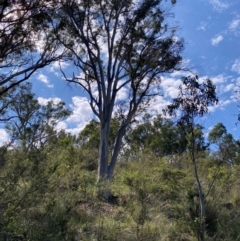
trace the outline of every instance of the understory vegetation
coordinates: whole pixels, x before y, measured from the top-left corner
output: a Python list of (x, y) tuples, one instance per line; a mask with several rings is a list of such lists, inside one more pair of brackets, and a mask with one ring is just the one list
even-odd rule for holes
[[(36, 241), (87, 240), (130, 241), (141, 240), (190, 241), (199, 239), (199, 197), (190, 156), (187, 149), (180, 154), (159, 156), (147, 145), (140, 150), (129, 149), (120, 156), (112, 182), (96, 185), (97, 179), (97, 164), (98, 148), (93, 147), (98, 141), (92, 134), (88, 128), (95, 122), (91, 122), (83, 131), (77, 139), (63, 132), (53, 134), (44, 146), (25, 151), (20, 148), (1, 147), (0, 172), (0, 240), (26, 240)], [(221, 151), (211, 152), (207, 149), (197, 152), (197, 166), (204, 194), (206, 209), (205, 221), (206, 225), (206, 240), (240, 240), (240, 180), (239, 182), (240, 168), (237, 155), (235, 155), (234, 164), (230, 164), (226, 159), (222, 159)], [(111, 196), (105, 199), (97, 194), (107, 186), (111, 192)], [(85, 143), (81, 142), (85, 134)]]

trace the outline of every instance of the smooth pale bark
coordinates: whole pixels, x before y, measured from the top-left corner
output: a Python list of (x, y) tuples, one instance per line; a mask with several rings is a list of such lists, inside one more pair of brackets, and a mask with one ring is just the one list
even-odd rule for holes
[(98, 167), (98, 182), (100, 182), (105, 179), (107, 178), (108, 174), (108, 139), (109, 137), (107, 125), (103, 125), (105, 126), (101, 127), (100, 140), (99, 154)]
[[(112, 181), (113, 176), (115, 167), (116, 165), (118, 156), (121, 148), (122, 142), (123, 137), (127, 128), (130, 124), (133, 117), (136, 112), (138, 107), (141, 102), (141, 98), (129, 111), (128, 115), (125, 121), (123, 121), (118, 131), (115, 141), (113, 153), (109, 162), (109, 154), (108, 145), (109, 133), (111, 122), (111, 116), (107, 116), (109, 117), (104, 119), (106, 120), (101, 126), (100, 139), (99, 160), (98, 165), (99, 163), (98, 170), (98, 182), (105, 181)], [(110, 112), (106, 112), (107, 115)]]
[[(78, 85), (89, 94), (89, 102), (93, 112), (101, 123), (98, 168), (98, 182), (112, 179), (114, 170), (120, 150), (122, 139), (127, 127), (141, 105), (141, 111), (148, 106), (149, 100), (161, 93), (161, 75), (167, 72), (171, 72), (181, 67), (181, 58), (180, 54), (183, 49), (183, 41), (174, 39), (176, 28), (168, 28), (164, 18), (167, 16), (162, 8), (160, 0), (153, 1), (145, 0), (140, 0), (136, 5), (134, 1), (109, 1), (105, 0), (95, 1), (89, 1), (68, 1), (60, 7), (56, 13), (56, 38), (63, 46), (69, 50), (70, 55), (70, 59), (78, 70), (71, 78), (62, 71), (64, 76), (67, 81)], [(109, 138), (111, 119), (116, 112), (112, 109), (122, 104), (116, 101), (124, 101), (118, 113), (122, 122), (116, 138), (113, 153), (110, 153), (108, 144)], [(127, 96), (124, 100), (116, 97), (121, 97), (121, 90), (127, 91)]]
[(112, 180), (113, 174), (114, 169), (117, 162), (117, 158), (119, 154), (122, 142), (122, 139), (124, 135), (126, 129), (126, 125), (122, 125), (118, 132), (118, 134), (114, 148), (113, 155), (111, 159), (111, 162), (108, 168), (108, 179), (111, 180)]
[(101, 130), (100, 137), (100, 146), (99, 155), (98, 178), (98, 182), (100, 182), (103, 180), (107, 181), (111, 181), (113, 177), (114, 169), (116, 165), (118, 156), (121, 148), (123, 136), (124, 136), (127, 126), (130, 124), (133, 113), (137, 110), (134, 108), (132, 113), (131, 111), (131, 116), (129, 113), (127, 120), (123, 122), (118, 131), (114, 147), (113, 154), (109, 163), (109, 155), (108, 144), (109, 132), (110, 128), (109, 128), (111, 119), (110, 118), (109, 123), (105, 124)]

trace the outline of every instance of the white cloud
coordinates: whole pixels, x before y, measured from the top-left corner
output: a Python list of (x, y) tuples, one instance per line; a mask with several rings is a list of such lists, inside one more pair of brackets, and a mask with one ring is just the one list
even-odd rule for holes
[(228, 99), (226, 100), (219, 100), (219, 103), (216, 105), (208, 107), (208, 109), (209, 113), (215, 112), (218, 108), (219, 109), (224, 110), (226, 107), (227, 106), (233, 102), (233, 101)]
[(238, 79), (237, 77), (236, 83), (236, 87), (239, 87), (240, 85), (240, 76)]
[(67, 69), (65, 68), (69, 66), (69, 63), (65, 61), (63, 61), (59, 60), (61, 61), (56, 61), (51, 64), (49, 70), (50, 72), (54, 72), (57, 76), (58, 74), (58, 72), (61, 66), (61, 69)]
[(205, 22), (201, 22), (199, 27), (196, 29), (199, 30), (205, 31), (207, 26), (207, 23)]
[(235, 84), (231, 83), (229, 84), (225, 84), (220, 86), (218, 89), (219, 94), (225, 93), (230, 91), (234, 90), (235, 86)]
[(208, 112), (211, 113), (215, 112), (219, 107), (218, 105), (213, 105), (215, 106), (209, 106), (208, 108)]
[(72, 104), (70, 104), (70, 108), (71, 108), (73, 113), (72, 114), (70, 117), (68, 117), (66, 121), (67, 125), (67, 129), (66, 131), (71, 133), (72, 134), (76, 135), (84, 128), (86, 124), (88, 124), (90, 120), (91, 120), (95, 117), (90, 106), (87, 98), (86, 97), (82, 97), (76, 96), (74, 97), (72, 97)]
[[(70, 105), (70, 107), (72, 110), (73, 114), (64, 121), (59, 122), (55, 129), (58, 130), (64, 129), (65, 131), (70, 133), (73, 135), (78, 135), (90, 121), (96, 117), (93, 113), (91, 108), (87, 97), (74, 96)], [(161, 114), (163, 109), (170, 103), (172, 98), (176, 98), (179, 92), (179, 87), (182, 83), (179, 77), (179, 73), (174, 73), (168, 77), (163, 77), (161, 86), (164, 96), (158, 96), (153, 100), (152, 104), (148, 109), (149, 113), (157, 113)], [(228, 92), (233, 90), (236, 84), (229, 80), (232, 76), (225, 76), (223, 74), (211, 77), (210, 78), (218, 88), (218, 92)], [(209, 107), (209, 112), (213, 112), (217, 109), (224, 109), (228, 105), (234, 101), (230, 99), (225, 100), (221, 100), (219, 104), (214, 106)], [(117, 98), (118, 100), (122, 100), (126, 99), (128, 93), (127, 89), (122, 89)], [(59, 98), (51, 98), (47, 99), (40, 97), (38, 99), (40, 103), (45, 104), (50, 100), (58, 102), (62, 100)], [(209, 77), (205, 76), (199, 78), (200, 83), (201, 82)]]
[(232, 101), (228, 100), (221, 100), (220, 99), (219, 104), (220, 109), (224, 110), (226, 106), (232, 103)]
[(234, 80), (232, 76), (226, 76), (222, 74), (215, 76), (210, 78), (212, 81), (215, 86), (216, 84), (217, 90), (217, 94), (218, 96), (223, 94), (227, 92), (231, 92), (231, 93), (235, 91), (236, 84), (236, 80)]
[[(160, 96), (158, 96), (154, 102), (153, 106), (150, 107), (151, 110), (157, 110), (161, 112), (161, 110), (165, 108), (171, 101), (172, 98), (176, 98), (178, 95), (179, 91), (179, 87), (182, 83), (180, 79), (176, 79), (171, 74), (172, 78), (163, 78), (161, 86), (162, 86), (164, 97)], [(225, 76), (223, 74), (211, 77), (210, 78), (214, 85), (218, 86), (217, 90), (218, 94), (231, 91), (234, 89), (235, 85), (234, 83), (227, 83), (231, 76)], [(225, 107), (228, 104), (232, 102), (232, 100), (230, 100), (223, 102), (222, 100), (219, 105), (216, 105), (209, 107), (209, 112), (214, 112), (216, 109)], [(199, 78), (199, 82), (201, 83), (207, 79), (208, 78), (209, 78), (208, 76), (203, 76)]]
[(232, 21), (229, 26), (229, 29), (235, 33), (239, 32), (237, 31), (240, 30), (240, 19), (238, 18), (233, 20)]
[(59, 122), (58, 122), (54, 128), (56, 131), (66, 130), (67, 129), (67, 125), (66, 122), (62, 121), (61, 121)]
[(31, 37), (35, 43), (36, 44), (36, 48), (39, 53), (42, 53), (45, 47), (45, 43), (44, 38), (39, 36), (38, 34), (36, 38), (36, 36), (31, 36)]
[(211, 78), (212, 81), (214, 85), (215, 85), (226, 82), (226, 80), (230, 77), (225, 77), (225, 76), (221, 74), (216, 76), (215, 76)]
[(49, 82), (47, 78), (48, 77), (42, 74), (39, 74), (37, 78), (37, 79), (46, 84), (50, 83)]
[(231, 70), (238, 73), (239, 75), (240, 73), (240, 58), (239, 58), (235, 60), (232, 66)]
[(45, 75), (41, 73), (40, 73), (37, 78), (37, 79), (45, 84), (46, 84), (47, 87), (51, 88), (54, 86), (52, 85), (51, 85), (46, 75)]
[(211, 39), (211, 43), (213, 46), (217, 46), (223, 39), (223, 36), (222, 35), (219, 35), (215, 36), (215, 37)]
[(167, 105), (171, 104), (171, 101), (167, 100), (162, 96), (156, 96), (153, 103), (152, 104), (149, 108), (148, 112), (152, 114), (154, 113), (158, 114), (162, 114), (162, 110), (166, 108), (167, 106)]
[[(179, 92), (178, 86), (183, 83), (181, 83), (181, 80), (177, 79), (173, 77), (174, 78), (164, 78), (162, 82), (162, 86), (164, 95), (164, 97), (158, 96), (155, 101), (154, 99), (154, 104), (149, 108), (152, 110), (158, 110), (161, 114), (161, 110), (165, 108), (171, 101), (171, 98), (176, 98)], [(199, 78), (199, 82), (201, 83), (207, 79), (208, 78), (212, 79), (213, 84), (217, 86), (217, 95), (223, 94), (227, 92), (229, 92), (233, 93), (236, 87), (236, 83), (232, 81), (232, 76), (225, 76), (224, 74), (220, 74), (220, 75), (210, 77), (208, 76), (203, 76)], [(223, 109), (227, 106), (235, 101), (235, 100), (228, 97), (229, 98), (225, 100), (223, 99), (219, 101), (219, 104), (212, 106), (209, 107), (209, 113), (215, 112), (218, 109)], [(239, 79), (239, 84), (240, 82), (240, 77)]]
[(169, 75), (174, 78), (178, 77), (182, 78), (181, 77), (188, 75), (187, 73), (186, 75), (186, 71), (175, 71)]
[(45, 104), (46, 106), (49, 101), (53, 101), (54, 104), (57, 104), (62, 101), (61, 99), (57, 97), (49, 98), (38, 97), (38, 100), (39, 104), (44, 106)]
[(216, 11), (220, 11), (220, 12), (227, 9), (229, 6), (229, 4), (221, 1), (219, 0), (209, 0), (210, 3)]
[(7, 133), (4, 129), (0, 129), (0, 146), (2, 146), (8, 143), (9, 141), (9, 137)]
[[(51, 101), (54, 103), (52, 104), (56, 104), (55, 105), (62, 101), (61, 99), (57, 97), (49, 98), (38, 97), (37, 99), (38, 99), (39, 104), (43, 106), (47, 105), (48, 102)], [(65, 121), (60, 121), (59, 123), (58, 121), (55, 127), (54, 125), (54, 129), (58, 131), (65, 130), (67, 129), (67, 125)]]
[(92, 111), (87, 98), (85, 97), (73, 96), (72, 99), (73, 104), (70, 104), (70, 108), (72, 109), (73, 113), (68, 119), (68, 122), (71, 122), (76, 123), (80, 121), (81, 120), (85, 121), (91, 119), (92, 115)]
[(224, 87), (224, 92), (227, 92), (233, 90), (235, 86), (236, 85), (232, 83), (230, 84), (229, 84), (225, 86)]
[(182, 83), (180, 79), (177, 79), (177, 80), (173, 78), (163, 78), (162, 81), (161, 87), (162, 87), (164, 95), (164, 97), (168, 97), (175, 98), (178, 96), (179, 91), (179, 87)]
[[(72, 114), (64, 121), (59, 121), (55, 127), (55, 130), (60, 131), (60, 130), (64, 130), (69, 133), (73, 135), (78, 135), (84, 128), (89, 122), (91, 120), (95, 117), (90, 106), (87, 98), (86, 97), (82, 97), (74, 96), (76, 97), (72, 97), (72, 104), (70, 104), (70, 108), (72, 109)], [(48, 101), (52, 101), (56, 104), (63, 100), (57, 97), (52, 98), (48, 98), (38, 97), (38, 102), (42, 105), (46, 105)]]
[(124, 88), (121, 88), (118, 92), (116, 97), (116, 101), (126, 100), (126, 99), (128, 96), (128, 90), (127, 89), (123, 87)]

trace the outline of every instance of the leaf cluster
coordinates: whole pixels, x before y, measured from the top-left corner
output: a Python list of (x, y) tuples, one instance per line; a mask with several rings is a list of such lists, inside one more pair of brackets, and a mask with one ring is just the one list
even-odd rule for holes
[(216, 88), (210, 79), (204, 80), (201, 84), (197, 76), (182, 77), (182, 84), (179, 88), (179, 94), (177, 98), (173, 99), (173, 103), (166, 108), (163, 112), (172, 116), (177, 116), (176, 112), (178, 109), (181, 113), (180, 122), (185, 121), (188, 125), (194, 117), (199, 116), (201, 117), (208, 112), (208, 107), (218, 103), (218, 99), (216, 93)]

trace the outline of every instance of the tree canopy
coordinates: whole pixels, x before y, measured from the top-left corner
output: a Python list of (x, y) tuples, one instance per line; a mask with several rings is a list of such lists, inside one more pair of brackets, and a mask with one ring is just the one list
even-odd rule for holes
[(13, 87), (30, 78), (35, 71), (44, 67), (55, 61), (59, 60), (66, 54), (64, 49), (59, 50), (59, 45), (50, 28), (50, 11), (52, 7), (51, 1), (33, 0), (25, 1), (27, 0), (3, 0), (0, 4), (0, 72), (1, 70), (0, 79), (0, 94), (3, 94)]
[(57, 104), (52, 101), (48, 101), (45, 105), (41, 105), (35, 95), (31, 90), (32, 86), (29, 82), (26, 83), (21, 85), (16, 88), (13, 88), (2, 96), (2, 109), (4, 109), (4, 115), (2, 112), (1, 122), (5, 123), (5, 128), (9, 135), (10, 140), (16, 144), (20, 148), (26, 151), (40, 147), (44, 146), (50, 137), (56, 133), (54, 129), (59, 121), (66, 119), (71, 113), (65, 106), (65, 102), (59, 101)]
[[(160, 93), (161, 74), (173, 71), (180, 68), (182, 58), (180, 54), (183, 49), (183, 41), (175, 37), (177, 28), (172, 26), (169, 27), (165, 20), (167, 16), (162, 1), (158, 0), (123, 1), (90, 0), (82, 2), (74, 1), (62, 2), (59, 7), (54, 16), (55, 30), (56, 37), (63, 47), (69, 50), (69, 56), (76, 68), (76, 70), (71, 77), (63, 73), (67, 81), (77, 84), (87, 92), (89, 96), (89, 103), (95, 115), (99, 118), (100, 125), (99, 179), (106, 178), (111, 179), (117, 160), (123, 136), (135, 115), (145, 109), (151, 99)], [(112, 157), (109, 161), (108, 142), (111, 121), (114, 112), (121, 121), (116, 138)], [(121, 98), (121, 92), (126, 92), (125, 98)]]

